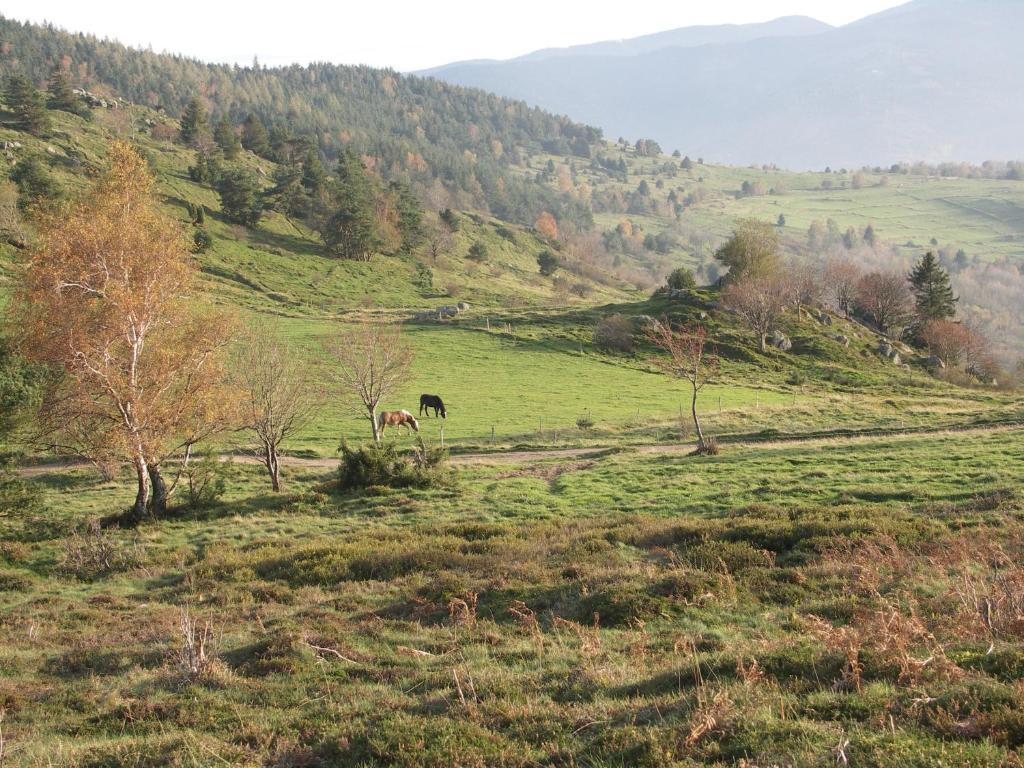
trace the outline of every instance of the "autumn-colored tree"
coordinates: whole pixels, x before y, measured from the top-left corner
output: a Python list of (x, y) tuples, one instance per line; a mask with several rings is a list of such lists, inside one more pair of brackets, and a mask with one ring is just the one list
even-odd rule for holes
[(691, 387), (691, 412), (698, 438), (698, 453), (710, 453), (710, 446), (704, 435), (698, 412), (698, 398), (700, 393), (716, 374), (719, 368), (719, 359), (708, 351), (708, 338), (706, 329), (700, 324), (675, 330), (666, 317), (662, 322), (650, 325), (646, 333), (648, 340), (667, 355), (659, 358), (655, 361), (663, 371), (671, 376), (688, 381)]
[(859, 283), (863, 275), (861, 269), (854, 263), (844, 259), (836, 258), (829, 261), (826, 265), (823, 277), (826, 296), (830, 303), (848, 319), (856, 304)]
[(931, 354), (940, 359), (946, 366), (953, 367), (959, 366), (977, 344), (973, 331), (963, 324), (950, 320), (931, 320), (923, 326), (920, 334), (921, 340), (926, 346)]
[(548, 212), (542, 212), (535, 222), (535, 229), (541, 236), (550, 241), (558, 240), (559, 230), (557, 222), (554, 216)]
[(856, 304), (858, 308), (874, 322), (882, 333), (891, 336), (900, 336), (913, 317), (912, 298), (906, 278), (902, 274), (876, 271), (863, 276), (858, 284)]
[(767, 336), (780, 319), (791, 294), (790, 288), (784, 280), (776, 276), (749, 276), (727, 286), (723, 294), (723, 301), (727, 307), (735, 311), (747, 324), (758, 337), (761, 352), (765, 352), (767, 348)]
[(763, 277), (773, 274), (778, 266), (779, 236), (775, 228), (769, 224), (755, 219), (744, 219), (739, 222), (732, 236), (715, 254), (715, 258), (730, 270), (726, 279), (731, 282), (736, 282), (748, 276)]
[(308, 367), (264, 325), (258, 323), (249, 329), (235, 353), (232, 375), (237, 387), (242, 394), (241, 425), (253, 434), (258, 442), (259, 453), (271, 479), (272, 489), (276, 492), (281, 490), (279, 454), (283, 443), (310, 422), (319, 405), (319, 398), (309, 383)]
[(396, 392), (406, 382), (413, 359), (412, 349), (402, 338), (400, 326), (378, 323), (368, 320), (361, 320), (327, 345), (333, 362), (332, 373), (342, 398), (352, 412), (370, 421), (374, 443), (379, 443), (378, 408), (383, 400)]
[(225, 395), (222, 356), (232, 329), (227, 317), (199, 309), (192, 291), (195, 274), (188, 236), (179, 223), (159, 210), (148, 165), (128, 144), (118, 142), (109, 147), (109, 168), (82, 198), (40, 216), (38, 243), (22, 278), (13, 306), (13, 319), (20, 332), (22, 353), (30, 360), (50, 366), (56, 374), (41, 409), (41, 439), (53, 447), (81, 455), (103, 466), (131, 463), (137, 479), (137, 494), (132, 513), (139, 518), (149, 509), (158, 514), (166, 503), (166, 486), (159, 470), (161, 462), (224, 425), (226, 405), (233, 399)]

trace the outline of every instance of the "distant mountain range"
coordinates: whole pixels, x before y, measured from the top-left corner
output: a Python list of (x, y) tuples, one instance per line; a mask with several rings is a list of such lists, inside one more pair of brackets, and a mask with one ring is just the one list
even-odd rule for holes
[(478, 87), (527, 102), (606, 129), (606, 135), (656, 139), (666, 149), (733, 164), (774, 163), (796, 169), (886, 164), (919, 160), (934, 162), (1024, 158), (1024, 45), (1024, 0), (917, 0), (837, 29), (805, 17), (791, 17), (757, 25), (685, 28), (628, 40), (540, 51), (514, 60), (455, 63), (422, 73), (453, 83)]

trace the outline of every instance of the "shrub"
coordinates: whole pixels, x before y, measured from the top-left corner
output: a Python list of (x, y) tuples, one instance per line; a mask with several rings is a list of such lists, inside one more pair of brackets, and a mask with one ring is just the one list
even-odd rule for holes
[(633, 333), (634, 326), (632, 320), (620, 314), (615, 314), (601, 320), (597, 325), (594, 332), (594, 344), (604, 351), (617, 352), (627, 354), (632, 353), (634, 348)]
[(467, 258), (472, 261), (480, 263), (487, 261), (488, 257), (488, 250), (485, 244), (476, 241), (470, 248), (467, 255)]
[(706, 436), (703, 441), (702, 445), (698, 447), (697, 454), (708, 456), (717, 456), (720, 452), (720, 448), (716, 438), (713, 436)]
[(576, 427), (583, 431), (588, 431), (594, 428), (595, 423), (589, 411), (576, 419)]
[(219, 460), (214, 454), (209, 452), (200, 456), (197, 460), (192, 462), (183, 472), (183, 479), (185, 483), (185, 497), (187, 505), (193, 509), (208, 507), (216, 503), (223, 495), (226, 489), (226, 481), (227, 465)]
[(91, 520), (80, 531), (74, 531), (65, 542), (65, 552), (60, 565), (61, 571), (84, 580), (89, 580), (137, 566), (141, 561), (139, 546), (134, 544), (124, 545), (103, 528), (99, 520)]
[(205, 252), (213, 243), (213, 238), (209, 231), (202, 227), (198, 227), (195, 231), (193, 237), (193, 248), (194, 252), (199, 253)]
[(396, 488), (414, 487), (423, 488), (444, 486), (451, 483), (452, 477), (447, 464), (448, 454), (446, 449), (426, 446), (421, 437), (411, 454), (401, 454), (394, 443), (371, 444), (353, 448), (346, 443), (341, 444), (342, 459), (339, 469), (339, 486), (345, 490), (363, 489), (377, 486)]
[(581, 281), (570, 286), (569, 291), (572, 294), (580, 298), (586, 298), (591, 292), (591, 287)]
[(553, 275), (560, 265), (559, 259), (549, 250), (544, 250), (538, 255), (537, 259), (540, 275), (549, 276)]
[(681, 290), (692, 289), (696, 288), (696, 280), (693, 272), (689, 268), (681, 267), (673, 271), (667, 278), (667, 285), (669, 289)]

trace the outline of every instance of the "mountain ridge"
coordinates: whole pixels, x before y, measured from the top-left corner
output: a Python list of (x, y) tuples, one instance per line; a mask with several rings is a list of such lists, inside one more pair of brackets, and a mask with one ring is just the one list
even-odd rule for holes
[(1024, 6), (1004, 0), (918, 0), (818, 34), (786, 38), (770, 37), (691, 48), (663, 48), (629, 57), (597, 56), (512, 61), (486, 65), (453, 65), (433, 75), (451, 82), (479, 87), (563, 113), (603, 128), (608, 135), (653, 138), (665, 146), (732, 164), (773, 163), (793, 168), (852, 167), (920, 160), (932, 162), (1014, 159), (1024, 153), (1013, 126), (1024, 122), (1024, 108), (1005, 98), (1024, 77), (1024, 61), (1012, 31), (1024, 25)]

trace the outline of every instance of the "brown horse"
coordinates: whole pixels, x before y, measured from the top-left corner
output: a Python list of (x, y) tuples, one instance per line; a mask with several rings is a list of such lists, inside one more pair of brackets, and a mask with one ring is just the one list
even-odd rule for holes
[(413, 431), (419, 433), (419, 428), (418, 423), (415, 417), (410, 413), (404, 410), (399, 411), (385, 411), (380, 413), (378, 417), (378, 426), (379, 432), (382, 436), (386, 427), (390, 426), (399, 427), (404, 426)]

